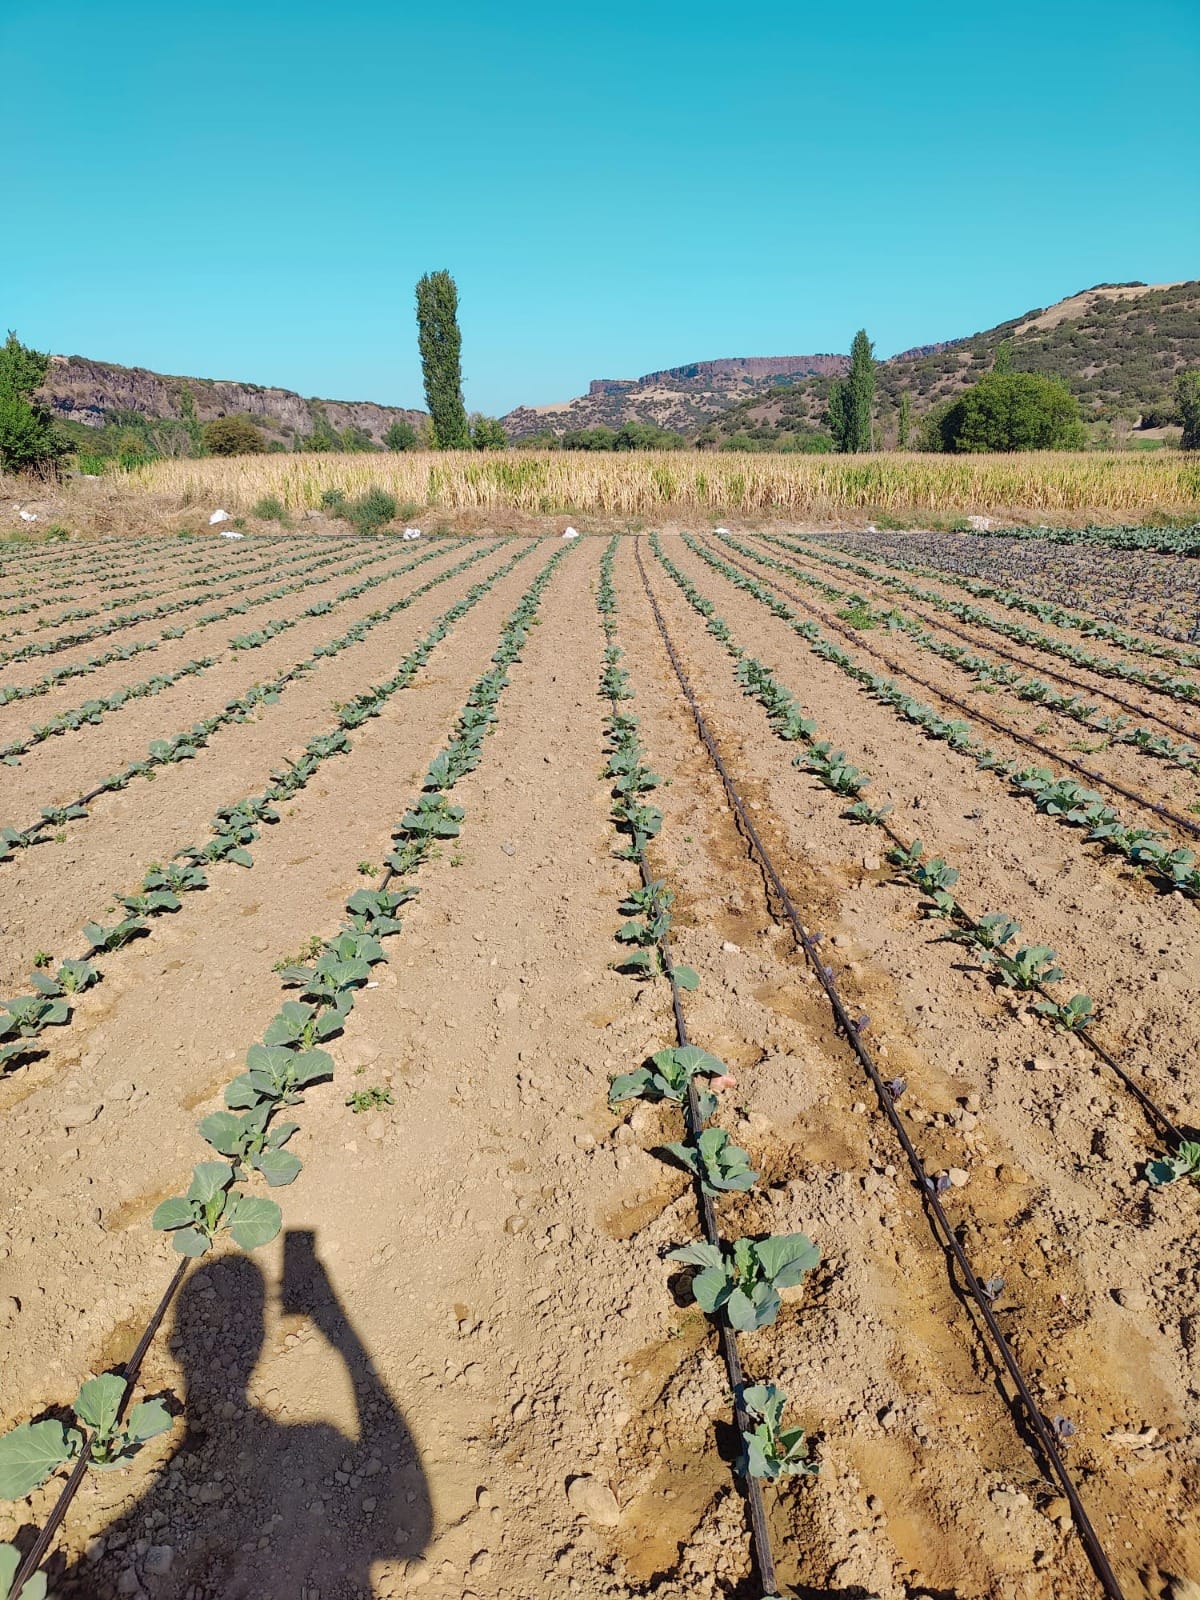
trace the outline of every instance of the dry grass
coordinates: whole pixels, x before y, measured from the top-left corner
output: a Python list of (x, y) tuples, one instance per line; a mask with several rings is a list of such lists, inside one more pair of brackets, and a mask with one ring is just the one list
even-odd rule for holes
[(351, 497), (378, 483), (406, 506), (452, 511), (505, 509), (539, 514), (582, 513), (639, 517), (669, 512), (826, 518), (848, 512), (1002, 513), (1075, 518), (1088, 515), (1131, 520), (1157, 512), (1183, 516), (1200, 511), (1200, 462), (1175, 453), (1056, 453), (954, 457), (884, 454), (852, 457), (687, 452), (614, 454), (509, 452), (489, 455), (451, 451), (443, 454), (276, 455), (155, 462), (132, 473), (127, 482), (189, 503), (245, 511), (264, 495), (276, 495), (293, 512), (316, 507), (324, 490), (337, 486)]

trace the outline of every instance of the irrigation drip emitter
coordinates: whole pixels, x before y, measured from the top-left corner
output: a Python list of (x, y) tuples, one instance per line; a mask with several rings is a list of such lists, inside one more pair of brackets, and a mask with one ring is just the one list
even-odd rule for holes
[(903, 1123), (885, 1079), (864, 1039), (865, 1019), (855, 1019), (842, 997), (830, 966), (821, 960), (816, 937), (806, 928), (779, 873), (754, 824), (699, 705), (685, 669), (673, 643), (645, 569), (638, 536), (634, 545), (639, 572), (662, 642), (692, 716), (698, 736), (713, 763), (739, 827), (795, 937), (825, 993), (838, 1026), (870, 1080), (882, 1110), (899, 1141), (926, 1207), (936, 1221), (935, 1233), (954, 1259), (967, 1291), (1018, 1394), (1029, 1425), (1046, 1464), (1070, 1506), (1073, 1521), (1090, 1564), (1108, 1600), (1124, 1600), (1123, 1592), (1046, 1420), (996, 1318), (989, 1295), (975, 1273)]

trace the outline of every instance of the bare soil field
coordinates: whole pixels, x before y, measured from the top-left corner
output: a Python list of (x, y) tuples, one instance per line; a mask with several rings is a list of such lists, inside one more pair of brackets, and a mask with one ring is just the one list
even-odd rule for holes
[[(51, 1596), (151, 1600), (603, 1600), (871, 1600), (1195, 1600), (1200, 1593), (1200, 1300), (1197, 1277), (1200, 846), (1200, 586), (1192, 560), (922, 535), (769, 529), (563, 538), (535, 517), (414, 542), (298, 529), (182, 539), (167, 521), (127, 538), (5, 549), (0, 582), (0, 1014), (0, 1427), (30, 1446), (19, 1469), (0, 1438), (0, 1539), (37, 1558)], [(78, 1413), (82, 1383), (120, 1378), (117, 1419)], [(119, 1433), (153, 1399), (166, 1411), (144, 1442)], [(80, 1447), (102, 1461), (114, 1434), (130, 1448), (116, 1470), (87, 1470)], [(762, 1418), (766, 1384), (786, 1394), (782, 1433)], [(770, 1250), (795, 1256), (771, 1289)]]

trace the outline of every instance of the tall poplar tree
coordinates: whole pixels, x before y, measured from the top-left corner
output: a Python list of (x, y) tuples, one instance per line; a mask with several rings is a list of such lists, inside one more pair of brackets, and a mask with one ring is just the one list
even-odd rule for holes
[(852, 343), (849, 373), (846, 378), (835, 383), (830, 394), (828, 421), (837, 450), (849, 453), (870, 451), (873, 446), (873, 410), (875, 387), (875, 367), (872, 344), (864, 330), (859, 330)]
[(911, 436), (911, 392), (905, 389), (900, 396), (898, 422), (897, 447), (900, 451), (908, 450)]
[(457, 319), (457, 292), (454, 280), (448, 271), (440, 270), (423, 276), (416, 285), (418, 331), (426, 401), (431, 419), (434, 446), (440, 449), (471, 449), (471, 439), (462, 391), (461, 352), (461, 335)]

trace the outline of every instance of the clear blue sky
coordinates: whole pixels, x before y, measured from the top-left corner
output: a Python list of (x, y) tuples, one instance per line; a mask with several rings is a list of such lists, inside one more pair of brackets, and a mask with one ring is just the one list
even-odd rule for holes
[(578, 394), (593, 376), (626, 376), (703, 357), (844, 350), (863, 324), (881, 353), (976, 330), (1099, 281), (1200, 277), (1200, 0), (907, 0), (820, 1), (608, 0), (604, 5), (386, 0), (1, 0), (0, 62), (10, 123), (4, 179), (0, 315), (28, 344), (175, 372), (282, 384), (309, 394), (423, 405), (411, 301), (419, 273), (447, 265), (459, 281), (467, 405), (492, 412)]

